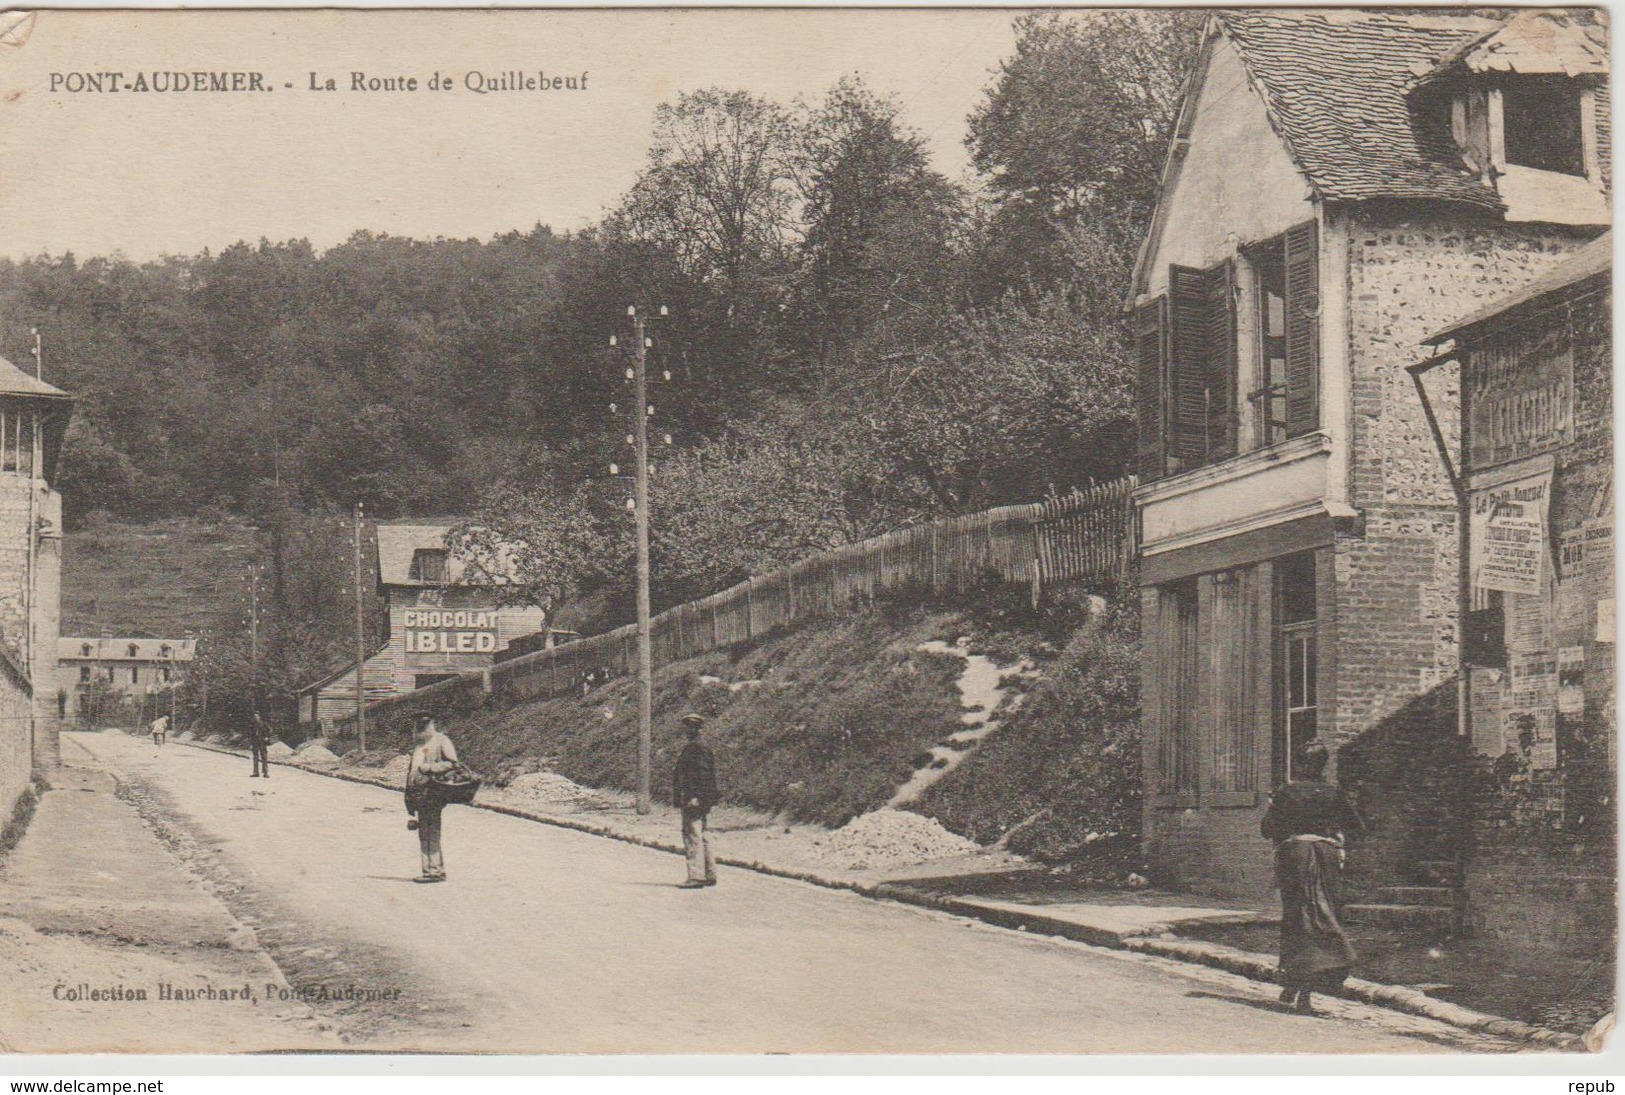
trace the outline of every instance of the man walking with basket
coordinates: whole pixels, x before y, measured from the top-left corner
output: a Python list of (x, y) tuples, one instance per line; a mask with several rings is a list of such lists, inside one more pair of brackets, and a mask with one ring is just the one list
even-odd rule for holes
[(437, 779), (462, 771), (454, 746), (447, 736), (439, 732), (434, 715), (422, 714), (415, 719), (415, 747), (410, 755), (405, 790), (406, 809), (412, 818), (407, 827), (418, 831), (423, 872), (417, 881), (424, 883), (442, 882), (446, 880), (441, 843), (443, 810), (448, 800)]
[(689, 713), (681, 719), (689, 738), (678, 757), (674, 773), (674, 804), (680, 808), (682, 816), (682, 832), (689, 876), (680, 888), (698, 889), (716, 885), (715, 865), (707, 830), (708, 812), (718, 799), (715, 757), (711, 750), (698, 739), (705, 720), (699, 714)]

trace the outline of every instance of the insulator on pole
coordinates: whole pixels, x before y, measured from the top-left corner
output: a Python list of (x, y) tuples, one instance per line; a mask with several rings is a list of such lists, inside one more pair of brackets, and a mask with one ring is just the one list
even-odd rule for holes
[(609, 473), (611, 476), (615, 476), (619, 474), (618, 464), (612, 462), (609, 466)]
[(635, 379), (635, 370), (629, 367), (625, 373), (626, 379), (630, 380)]
[(653, 404), (649, 404), (646, 409), (646, 414), (652, 417), (655, 413), (655, 408)]
[(635, 445), (635, 436), (630, 434), (626, 435), (626, 443), (629, 445)]
[(630, 317), (636, 315), (636, 307), (630, 304), (627, 309), (627, 315)]
[(672, 380), (672, 375), (670, 370), (663, 370), (662, 375), (663, 380), (668, 381)]
[(613, 347), (618, 345), (618, 337), (612, 334), (609, 338), (609, 345)]
[(646, 337), (644, 340), (644, 344), (645, 348), (653, 348), (653, 342), (652, 338)]
[(659, 314), (661, 317), (665, 317), (669, 315), (668, 307), (662, 304), (659, 308)]
[(609, 409), (610, 413), (614, 414), (618, 412), (618, 404), (612, 401), (609, 405)]
[(634, 498), (626, 498), (626, 507), (629, 512), (634, 512), (636, 508), (636, 503)]
[(672, 435), (669, 433), (664, 434), (662, 439), (664, 444), (669, 445), (673, 443)]

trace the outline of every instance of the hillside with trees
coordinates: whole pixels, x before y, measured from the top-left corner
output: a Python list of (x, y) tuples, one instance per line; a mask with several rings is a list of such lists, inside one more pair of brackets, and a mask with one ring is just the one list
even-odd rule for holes
[(1201, 13), (1147, 10), (1018, 16), (1018, 43), (966, 125), (975, 178), (946, 179), (895, 103), (850, 75), (813, 101), (784, 103), (720, 87), (685, 92), (657, 110), (640, 176), (597, 225), (568, 235), (540, 226), (486, 240), (406, 240), (362, 232), (320, 254), (305, 240), (235, 244), (221, 251), (145, 262), (59, 255), (0, 262), (0, 354), (29, 363), (32, 327), (43, 334), (45, 378), (80, 397), (59, 477), (71, 529), (96, 521), (163, 522), (208, 511), (260, 529), (257, 563), (278, 578), (270, 628), (290, 647), (261, 689), (280, 695), (346, 655), (344, 514), (359, 500), (378, 518), (453, 513), (475, 517), (471, 550), (499, 537), (518, 546), (526, 596), (551, 607), (594, 596), (604, 624), (628, 618), (631, 530), (613, 463), (626, 464), (622, 362), (606, 344), (632, 302), (669, 307), (653, 351), (661, 439), (653, 488), (656, 610), (799, 557), (923, 520), (1036, 498), (1123, 474), (1130, 454), (1131, 371), (1120, 318), (1128, 270), (1148, 216)]

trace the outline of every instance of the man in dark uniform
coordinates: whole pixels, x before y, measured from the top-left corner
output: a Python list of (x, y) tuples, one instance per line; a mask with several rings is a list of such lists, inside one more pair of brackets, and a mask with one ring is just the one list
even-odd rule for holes
[(689, 738), (677, 760), (674, 772), (673, 799), (682, 814), (682, 832), (689, 876), (680, 888), (697, 889), (716, 885), (715, 866), (707, 831), (708, 812), (718, 799), (715, 758), (711, 750), (699, 740), (704, 717), (690, 712), (681, 719)]
[(249, 735), (249, 743), (253, 767), (251, 778), (263, 776), (269, 778), (268, 748), (270, 743), (271, 733), (259, 712), (255, 711), (252, 717)]

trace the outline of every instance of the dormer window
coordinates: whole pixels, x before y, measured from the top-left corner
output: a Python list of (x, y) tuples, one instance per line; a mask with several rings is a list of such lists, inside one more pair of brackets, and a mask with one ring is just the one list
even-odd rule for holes
[(443, 549), (417, 549), (413, 555), (409, 571), (410, 580), (434, 584), (445, 584), (448, 579), (448, 552)]
[(1581, 89), (1573, 79), (1559, 75), (1511, 76), (1501, 87), (1503, 139), (1506, 164), (1580, 176), (1587, 175)]
[(92, 648), (91, 644), (85, 643), (81, 645), (81, 656), (87, 658), (92, 657)]
[(136, 658), (139, 654), (139, 649), (138, 645), (134, 643), (130, 643), (127, 647), (127, 655), (131, 658)]

